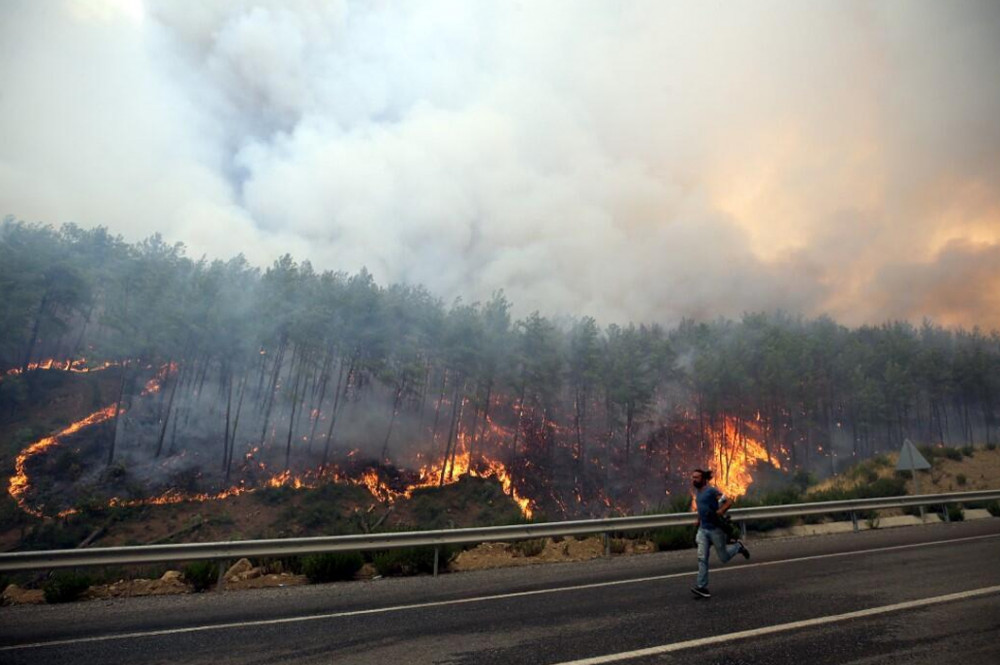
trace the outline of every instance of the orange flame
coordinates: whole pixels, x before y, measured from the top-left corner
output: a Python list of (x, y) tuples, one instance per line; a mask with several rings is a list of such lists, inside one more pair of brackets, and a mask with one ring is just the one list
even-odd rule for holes
[(87, 427), (104, 422), (114, 417), (116, 408), (113, 404), (89, 415), (83, 419), (72, 424), (51, 436), (41, 439), (24, 450), (17, 456), (15, 466), (15, 474), (10, 478), (8, 492), (15, 500), (21, 509), (28, 513), (38, 517), (42, 516), (41, 511), (28, 506), (25, 499), (25, 494), (29, 487), (29, 481), (25, 467), (28, 460), (58, 444), (61, 439), (77, 432)]
[[(46, 370), (55, 370), (76, 373), (89, 373), (101, 371), (118, 365), (118, 363), (108, 361), (92, 366), (88, 366), (88, 360), (85, 358), (69, 359), (62, 361), (58, 361), (54, 359), (49, 359), (28, 363), (27, 371)], [(13, 368), (6, 371), (3, 375), (10, 376), (14, 376), (22, 374), (22, 368)]]
[(778, 469), (783, 468), (775, 455), (769, 455), (767, 449), (751, 432), (752, 426), (745, 422), (741, 431), (737, 419), (726, 416), (721, 427), (709, 433), (713, 449), (711, 465), (715, 467), (715, 484), (727, 497), (735, 499), (745, 494), (753, 481), (751, 470), (757, 463), (769, 464)]
[[(481, 454), (478, 464), (473, 466), (465, 435), (461, 434), (458, 440), (459, 450), (452, 459), (421, 467), (419, 480), (402, 490), (392, 488), (381, 479), (376, 469), (368, 468), (357, 478), (348, 477), (335, 467), (308, 472), (298, 477), (288, 470), (275, 474), (259, 487), (247, 486), (242, 483), (218, 492), (188, 493), (172, 489), (157, 497), (138, 499), (122, 499), (115, 497), (109, 500), (109, 506), (166, 505), (192, 501), (197, 502), (222, 499), (252, 492), (262, 488), (291, 487), (295, 489), (314, 488), (323, 482), (338, 482), (363, 486), (378, 500), (390, 503), (400, 497), (410, 497), (415, 489), (441, 485), (457, 482), (463, 475), (496, 479), (501, 485), (504, 492), (516, 502), (525, 516), (529, 518), (534, 514), (531, 500), (521, 496), (515, 488), (513, 478), (503, 463)], [(16, 459), (15, 473), (9, 480), (9, 492), (23, 511), (38, 517), (44, 516), (41, 510), (28, 505), (26, 497), (30, 484), (26, 469), (28, 460), (58, 445), (62, 439), (83, 429), (109, 420), (126, 411), (112, 403), (56, 433), (36, 442), (21, 452)], [(163, 365), (144, 386), (141, 395), (146, 396), (158, 392), (167, 376), (178, 369), (176, 364)], [(89, 372), (116, 366), (118, 363), (106, 363), (101, 367), (85, 368), (85, 358), (58, 366), (66, 371)], [(56, 366), (53, 360), (32, 364), (31, 369), (48, 369)], [(246, 453), (247, 462), (253, 461), (257, 448)], [(67, 509), (57, 514), (63, 516), (75, 513), (76, 509)], [(489, 421), (489, 430), (502, 430)], [(265, 468), (263, 463), (257, 463), (261, 469)], [(7, 373), (19, 373), (18, 369)]]
[[(59, 444), (62, 439), (83, 429), (109, 420), (115, 417), (117, 411), (119, 416), (125, 413), (125, 408), (116, 408), (117, 404), (111, 404), (70, 425), (53, 435), (41, 439), (22, 451), (16, 458), (15, 473), (9, 480), (8, 492), (22, 510), (37, 517), (43, 517), (42, 511), (28, 505), (25, 496), (30, 484), (26, 469), (26, 464), (28, 460)], [(157, 392), (163, 379), (175, 366), (164, 365), (145, 385), (141, 394), (145, 396)], [(115, 365), (115, 363), (107, 363), (97, 368), (81, 368), (86, 359), (75, 361), (67, 361), (67, 365), (60, 368), (68, 371), (89, 372), (107, 368)], [(77, 511), (70, 509), (58, 513), (59, 516), (66, 516)], [(46, 361), (48, 366), (34, 367), (41, 369), (51, 368), (53, 361)]]
[(459, 437), (459, 449), (455, 454), (453, 464), (448, 459), (420, 468), (420, 480), (407, 488), (407, 496), (416, 489), (454, 483), (467, 474), (475, 477), (496, 479), (501, 484), (503, 491), (517, 503), (523, 515), (530, 519), (534, 513), (531, 500), (520, 495), (514, 487), (513, 479), (505, 465), (497, 460), (481, 455), (481, 466), (477, 467), (472, 465), (470, 452), (467, 448), (464, 435)]

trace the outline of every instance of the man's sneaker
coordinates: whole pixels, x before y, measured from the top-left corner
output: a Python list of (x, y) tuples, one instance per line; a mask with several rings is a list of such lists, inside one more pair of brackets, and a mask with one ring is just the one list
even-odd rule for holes
[(738, 552), (743, 555), (745, 559), (749, 560), (750, 556), (750, 552), (740, 540), (737, 540), (736, 543), (739, 548)]
[(711, 596), (710, 592), (708, 587), (696, 587), (691, 588), (692, 593), (696, 596), (702, 598), (710, 598)]

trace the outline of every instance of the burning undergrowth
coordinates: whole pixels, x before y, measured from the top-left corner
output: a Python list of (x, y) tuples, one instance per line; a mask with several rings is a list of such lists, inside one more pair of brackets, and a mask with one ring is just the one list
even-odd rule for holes
[[(8, 489), (23, 510), (38, 517), (72, 514), (82, 502), (114, 506), (142, 506), (218, 500), (273, 488), (316, 489), (333, 483), (365, 488), (374, 503), (390, 505), (421, 490), (444, 487), (467, 477), (496, 482), (526, 518), (541, 516), (551, 519), (633, 513), (663, 504), (667, 493), (686, 491), (686, 470), (707, 463), (718, 470), (719, 484), (728, 495), (744, 494), (758, 462), (780, 468), (780, 450), (772, 454), (760, 441), (757, 424), (730, 418), (698, 427), (690, 413), (680, 412), (650, 429), (627, 458), (613, 454), (611, 446), (585, 446), (579, 429), (557, 423), (552, 409), (524, 408), (524, 400), (493, 393), (486, 409), (475, 406), (466, 398), (440, 396), (432, 405), (410, 410), (396, 397), (389, 420), (362, 400), (362, 387), (340, 384), (333, 402), (325, 399), (318, 385), (311, 404), (281, 401), (282, 382), (276, 379), (269, 398), (266, 386), (259, 391), (257, 404), (248, 404), (247, 377), (240, 385), (189, 373), (185, 392), (178, 400), (185, 373), (177, 363), (121, 369), (121, 399), (26, 447), (19, 456)], [(70, 371), (85, 371), (81, 365), (66, 364)]]

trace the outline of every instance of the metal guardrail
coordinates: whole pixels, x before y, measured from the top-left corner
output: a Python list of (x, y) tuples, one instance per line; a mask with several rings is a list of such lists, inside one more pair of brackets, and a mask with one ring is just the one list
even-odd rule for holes
[[(244, 557), (281, 557), (319, 553), (381, 550), (407, 547), (475, 544), (485, 542), (521, 540), (548, 537), (599, 534), (634, 531), (674, 526), (693, 525), (697, 522), (693, 513), (666, 514), (502, 526), (358, 535), (157, 545), (64, 550), (30, 551), (0, 554), (0, 572), (92, 566), (127, 565), (202, 560), (229, 560)], [(942, 494), (877, 498), (793, 504), (734, 509), (728, 512), (733, 521), (745, 526), (745, 522), (772, 518), (850, 512), (857, 528), (857, 514), (875, 510), (1000, 500), (1000, 489)]]

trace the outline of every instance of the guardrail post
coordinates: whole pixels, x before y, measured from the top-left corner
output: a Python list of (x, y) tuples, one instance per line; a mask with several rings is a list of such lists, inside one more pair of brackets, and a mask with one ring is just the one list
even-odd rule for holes
[(602, 535), (604, 556), (606, 557), (610, 556), (611, 552), (610, 545), (610, 537), (608, 532), (604, 532)]
[(222, 591), (225, 587), (225, 573), (228, 568), (228, 560), (221, 560), (219, 564), (217, 576), (217, 580), (215, 590), (218, 591)]
[(856, 511), (851, 511), (851, 518), (853, 526), (853, 531), (858, 533), (859, 529), (859, 525)]
[(741, 535), (744, 540), (747, 538), (747, 530), (746, 521), (744, 520), (740, 520), (739, 524), (740, 524)]
[(436, 545), (434, 549), (433, 572), (433, 576), (437, 578), (439, 571), (439, 563), (440, 547)]
[(945, 504), (941, 504), (941, 506), (943, 517), (945, 522), (950, 522), (950, 517), (948, 509), (948, 506)]

